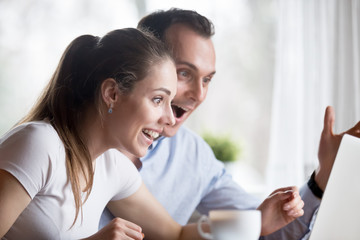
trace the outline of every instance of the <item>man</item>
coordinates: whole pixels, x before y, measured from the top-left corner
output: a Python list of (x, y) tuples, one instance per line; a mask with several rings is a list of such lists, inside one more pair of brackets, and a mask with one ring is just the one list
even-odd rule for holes
[[(182, 125), (195, 109), (205, 100), (209, 84), (215, 73), (215, 52), (211, 37), (215, 33), (212, 23), (206, 18), (193, 11), (171, 9), (167, 11), (155, 12), (145, 17), (139, 22), (138, 27), (148, 29), (167, 44), (173, 50), (178, 77), (177, 93), (172, 103), (176, 122), (174, 126), (169, 126), (164, 129), (162, 136), (153, 144), (144, 158), (138, 159), (132, 159), (138, 167), (145, 183), (154, 196), (160, 201), (174, 219), (182, 225), (186, 224), (195, 209), (202, 214), (207, 214), (210, 209), (254, 209), (259, 206), (260, 201), (247, 193), (236, 183), (226, 171), (223, 164), (216, 159), (212, 151), (202, 138)], [(320, 167), (316, 171), (309, 185), (312, 190), (305, 184), (301, 190), (302, 198), (305, 202), (304, 215), (280, 230), (264, 238), (267, 239), (301, 239), (309, 230), (309, 224), (319, 204), (322, 191), (325, 187), (342, 135), (334, 135), (331, 130), (334, 122), (334, 113), (331, 107), (326, 110), (324, 129), (319, 149), (319, 157)]]

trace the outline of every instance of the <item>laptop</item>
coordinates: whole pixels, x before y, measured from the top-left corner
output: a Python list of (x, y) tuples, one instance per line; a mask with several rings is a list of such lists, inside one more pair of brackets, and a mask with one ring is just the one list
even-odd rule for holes
[(310, 236), (310, 240), (349, 240), (360, 239), (360, 139), (349, 135), (344, 135), (340, 145), (326, 189), (323, 196), (313, 228), (312, 232)]

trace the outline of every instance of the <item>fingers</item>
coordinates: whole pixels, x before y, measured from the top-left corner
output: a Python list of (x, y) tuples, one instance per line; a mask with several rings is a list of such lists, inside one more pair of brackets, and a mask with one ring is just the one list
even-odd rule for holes
[(325, 111), (324, 120), (324, 126), (323, 133), (333, 135), (333, 128), (335, 121), (335, 112), (332, 106), (328, 106)]
[(122, 225), (123, 225), (128, 228), (136, 231), (140, 232), (142, 231), (141, 227), (136, 224), (131, 222), (124, 219), (118, 218), (114, 218), (113, 222), (114, 221), (120, 222), (118, 223)]
[(111, 222), (112, 228), (113, 226), (113, 231), (114, 231), (121, 234), (122, 235), (123, 234), (131, 239), (134, 239), (139, 240), (143, 239), (144, 235), (143, 235), (141, 227), (129, 221), (119, 218), (114, 218)]
[[(333, 107), (332, 106), (328, 106), (325, 111), (324, 122), (324, 126), (323, 133), (326, 134), (334, 135), (333, 130), (333, 129), (335, 122), (335, 112)], [(360, 120), (354, 127), (338, 135), (338, 136), (342, 137), (343, 134), (348, 134), (356, 137), (360, 137)]]
[(282, 201), (283, 203), (282, 209), (286, 212), (288, 216), (296, 218), (302, 216), (304, 213), (303, 209), (304, 205), (304, 203), (300, 196), (298, 189), (295, 185), (290, 187), (280, 188), (274, 191), (268, 198), (276, 198)]
[(123, 235), (121, 236), (132, 240), (143, 240), (144, 236), (144, 234), (130, 229), (129, 229), (124, 232), (124, 237)]
[(292, 199), (291, 199), (283, 205), (283, 210), (287, 212), (288, 216), (290, 216), (296, 218), (302, 216), (304, 213), (303, 209), (304, 205), (304, 203), (300, 196), (298, 192), (294, 192), (292, 195)]
[(354, 126), (354, 130), (355, 129), (359, 130), (360, 128), (360, 121)]
[(289, 187), (285, 187), (277, 189), (272, 192), (268, 198), (270, 198), (276, 195), (280, 195), (278, 196), (283, 200), (284, 200), (291, 196), (293, 192), (299, 191), (297, 190), (299, 189), (295, 186), (291, 186)]
[(141, 232), (136, 231), (132, 229), (126, 229), (125, 232), (126, 236), (131, 237), (131, 239), (142, 240), (144, 238), (144, 234)]
[(360, 137), (360, 120), (354, 127), (343, 133), (345, 133), (356, 137)]

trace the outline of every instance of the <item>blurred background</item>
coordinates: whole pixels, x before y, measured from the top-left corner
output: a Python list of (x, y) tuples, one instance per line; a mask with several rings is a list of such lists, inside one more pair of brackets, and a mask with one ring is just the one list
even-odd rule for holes
[(334, 132), (341, 132), (353, 126), (360, 118), (360, 25), (360, 4), (358, 0), (199, 0), (64, 0), (60, 1), (40, 0), (0, 0), (0, 136), (9, 130), (30, 108), (54, 71), (62, 53), (70, 42), (79, 35), (88, 34), (101, 36), (114, 29), (126, 27), (135, 27), (140, 18), (152, 11), (174, 7), (195, 10), (213, 21), (216, 33), (213, 39), (217, 56), (216, 75), (210, 85), (207, 99), (188, 120), (186, 125), (201, 135), (226, 138), (225, 145), (234, 144), (237, 150), (236, 161), (226, 164), (235, 179), (247, 190), (260, 196), (265, 196), (275, 187), (289, 185), (301, 186), (317, 165), (317, 149), (322, 127), (325, 108), (329, 105), (334, 106), (337, 116)]

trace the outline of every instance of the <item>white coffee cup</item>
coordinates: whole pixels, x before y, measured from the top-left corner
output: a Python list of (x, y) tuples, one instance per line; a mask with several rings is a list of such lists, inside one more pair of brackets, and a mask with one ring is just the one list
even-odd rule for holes
[[(261, 212), (258, 210), (213, 210), (209, 212), (209, 216), (202, 215), (197, 224), (198, 231), (201, 236), (206, 239), (213, 240), (258, 240), (260, 236), (261, 228)], [(205, 233), (202, 228), (202, 222), (206, 222), (210, 225), (211, 233)]]

